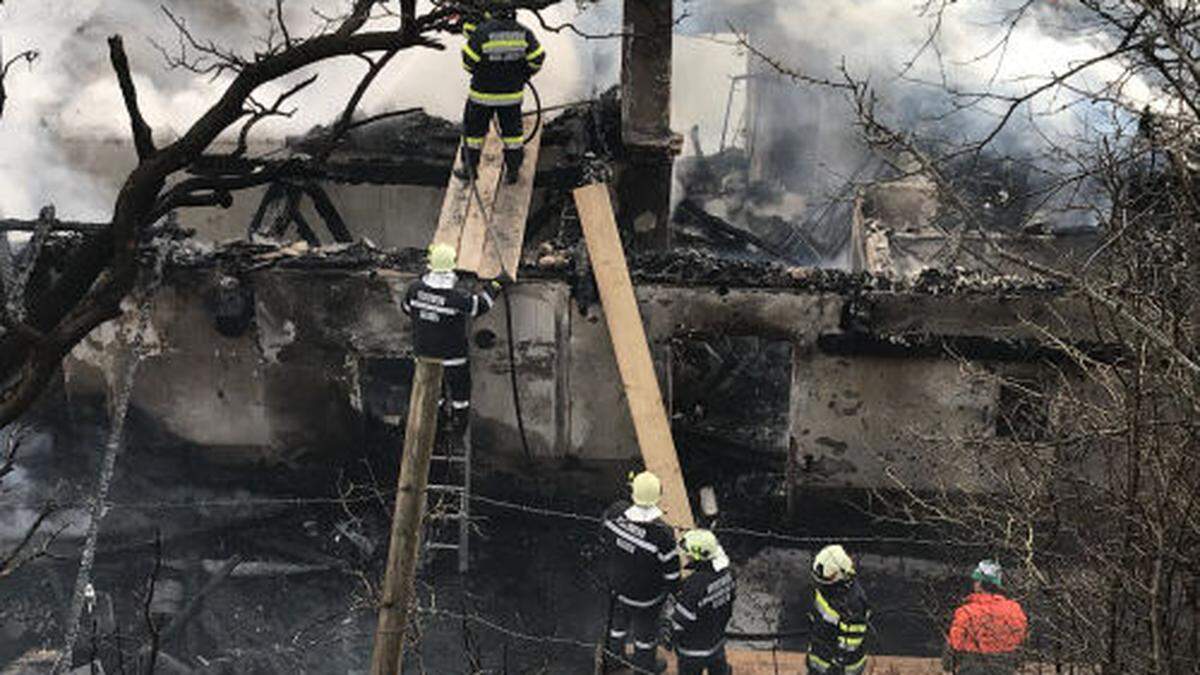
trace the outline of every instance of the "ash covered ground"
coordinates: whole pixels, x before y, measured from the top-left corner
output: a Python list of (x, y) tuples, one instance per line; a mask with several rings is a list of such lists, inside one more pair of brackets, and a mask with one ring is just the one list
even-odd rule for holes
[[(131, 667), (147, 640), (147, 594), (157, 561), (162, 561), (149, 614), (160, 631), (186, 613), (198, 596), (195, 612), (162, 644), (159, 672), (232, 673), (294, 672), (339, 673), (367, 672), (377, 615), (373, 604), (386, 560), (396, 438), (378, 432), (362, 446), (346, 449), (339, 466), (233, 468), (211, 463), (195, 448), (164, 446), (161, 431), (134, 409), (101, 537), (92, 581), (98, 597), (76, 650), (76, 665), (96, 657), (110, 673)], [(419, 577), (422, 612), (418, 639), (406, 672), (589, 672), (593, 645), (604, 629), (607, 607), (592, 519), (624, 489), (624, 464), (541, 463), (519, 472), (489, 468), (486, 447), (476, 494), (522, 508), (479, 501), (470, 573), (458, 575), (452, 555), (429, 559)], [(793, 633), (779, 643), (783, 649), (802, 649), (808, 564), (821, 536), (920, 536), (900, 528), (881, 528), (861, 511), (866, 504), (831, 494), (801, 496), (794, 518), (783, 512), (777, 468), (703, 459), (715, 449), (690, 447), (684, 440), (680, 452), (690, 456), (688, 483), (715, 484), (724, 509), (719, 526), (741, 575), (742, 598), (732, 630)], [(80, 508), (92, 491), (105, 425), (98, 419), (76, 418), (68, 434), (61, 423), (40, 428), (17, 482), (5, 486), (0, 523), (19, 517), (18, 502), (32, 508), (48, 497), (64, 506), (57, 521), (68, 527), (50, 549), (53, 557), (34, 561), (0, 584), (0, 660), (5, 672), (45, 672), (44, 663), (61, 644), (86, 516)], [(878, 608), (879, 652), (930, 656), (940, 649), (940, 633), (927, 608), (929, 588), (959, 590), (945, 579), (944, 552), (921, 544), (885, 543), (852, 547), (863, 557), (863, 579)], [(241, 561), (226, 580), (204, 592), (234, 556)], [(912, 573), (928, 568), (932, 585)], [(590, 492), (571, 488), (590, 483)]]

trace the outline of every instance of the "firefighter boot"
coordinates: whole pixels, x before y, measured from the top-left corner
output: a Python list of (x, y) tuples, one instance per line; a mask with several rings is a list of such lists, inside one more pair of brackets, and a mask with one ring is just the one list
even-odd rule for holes
[(462, 166), (453, 170), (452, 174), (455, 178), (465, 182), (473, 182), (478, 172), (478, 167), (481, 160), (481, 151), (464, 146), (461, 151), (462, 161)]
[(667, 663), (663, 660), (657, 658), (657, 652), (656, 648), (647, 649), (635, 648), (634, 654), (631, 662), (636, 672), (641, 673), (661, 673), (665, 671), (667, 667)]
[(623, 640), (617, 640), (610, 638), (606, 642), (602, 658), (602, 673), (609, 673), (617, 672), (627, 668), (628, 664), (628, 657), (625, 651)]
[(454, 443), (460, 448), (464, 446), (464, 440), (467, 429), (469, 418), (469, 409), (457, 409), (452, 411), (449, 424), (449, 431)]
[(518, 182), (520, 170), (524, 160), (524, 148), (519, 148), (511, 150), (504, 150), (505, 172), (504, 180), (506, 184), (511, 185)]

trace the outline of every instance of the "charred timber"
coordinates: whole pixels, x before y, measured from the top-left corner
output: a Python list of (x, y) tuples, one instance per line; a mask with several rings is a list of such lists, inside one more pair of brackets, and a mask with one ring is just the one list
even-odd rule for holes
[[(823, 334), (817, 338), (817, 346), (825, 354), (836, 356), (868, 356), (905, 359), (920, 358), (942, 359), (953, 358), (977, 361), (1031, 363), (1041, 362), (1057, 364), (1061, 367), (1071, 367), (1077, 357), (1061, 349), (1034, 340), (962, 335), (950, 336), (927, 334), (897, 335), (884, 335), (861, 332)], [(1085, 341), (1072, 343), (1071, 347), (1102, 363), (1116, 363), (1126, 356), (1118, 346)]]
[[(444, 188), (448, 183), (452, 166), (452, 158), (442, 159), (405, 158), (382, 160), (361, 159), (355, 160), (340, 159), (320, 163), (303, 159), (268, 160), (220, 157), (208, 157), (190, 167), (193, 179), (206, 188), (234, 190), (252, 188), (279, 181), (312, 182), (329, 182), (347, 185), (404, 185), (417, 187)], [(567, 164), (538, 171), (535, 177), (535, 188), (567, 188), (576, 186), (580, 179), (582, 166)]]
[[(50, 232), (75, 232), (93, 234), (102, 232), (108, 228), (108, 223), (98, 223), (55, 220), (50, 226)], [(0, 232), (34, 232), (41, 222), (37, 220), (0, 219)]]

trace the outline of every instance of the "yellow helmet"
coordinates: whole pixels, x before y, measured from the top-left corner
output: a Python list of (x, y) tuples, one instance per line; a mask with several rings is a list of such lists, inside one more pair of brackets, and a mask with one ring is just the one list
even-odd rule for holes
[(822, 584), (832, 584), (844, 581), (854, 577), (856, 573), (853, 561), (841, 545), (829, 545), (820, 550), (814, 558), (812, 570), (814, 580)]
[(696, 529), (685, 532), (682, 545), (685, 553), (697, 561), (710, 560), (715, 557), (720, 549), (718, 541), (714, 533), (705, 529)]
[(456, 252), (454, 247), (448, 244), (441, 243), (430, 245), (428, 255), (428, 266), (430, 270), (439, 272), (454, 271), (456, 264)]
[(633, 478), (631, 486), (631, 496), (634, 503), (639, 506), (655, 506), (661, 500), (662, 488), (659, 478), (649, 471), (643, 471)]

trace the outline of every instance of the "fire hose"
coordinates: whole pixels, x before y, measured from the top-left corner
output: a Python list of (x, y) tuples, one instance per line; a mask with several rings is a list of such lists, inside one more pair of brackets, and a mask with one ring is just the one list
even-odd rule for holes
[[(532, 453), (529, 445), (523, 417), (518, 381), (515, 353), (514, 331), (511, 300), (509, 294), (508, 285), (503, 285), (501, 291), (505, 306), (505, 320), (507, 336), (507, 349), (510, 368), (510, 382), (514, 406), (514, 411), (524, 453), (528, 460), (532, 460)], [(472, 194), (484, 220), (484, 228), (497, 252), (497, 257), (502, 273), (511, 280), (515, 280), (515, 271), (508, 270), (499, 254), (500, 246), (492, 227), (492, 212), (485, 207), (476, 180), (476, 172), (467, 165), (467, 174)], [(543, 123), (542, 104), (539, 93), (532, 83), (527, 81), (526, 85), (532, 92), (536, 107), (536, 117), (534, 126), (528, 135), (522, 140), (522, 147), (526, 146), (539, 132)]]

